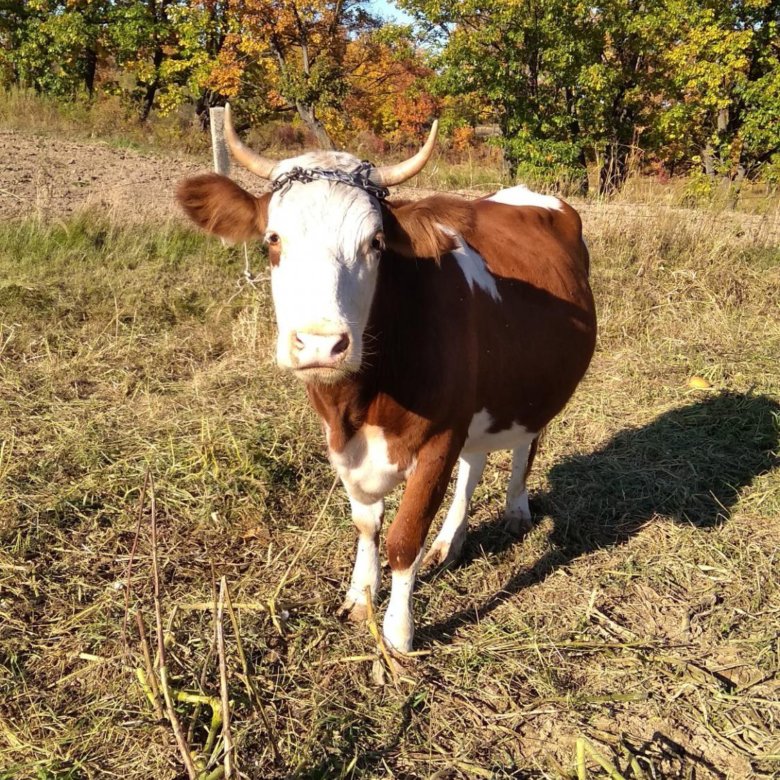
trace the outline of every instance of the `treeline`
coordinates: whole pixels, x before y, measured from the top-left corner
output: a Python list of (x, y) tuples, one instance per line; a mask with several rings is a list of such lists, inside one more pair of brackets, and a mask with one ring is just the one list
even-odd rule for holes
[(587, 168), (597, 168), (600, 193), (618, 190), (634, 166), (668, 177), (681, 172), (701, 176), (704, 182), (728, 181), (737, 186), (748, 177), (780, 182), (780, 0), (608, 0), (596, 5), (578, 0), (397, 0), (416, 22), (408, 27), (382, 22), (363, 0), (0, 0), (0, 80), (64, 98), (117, 94), (145, 122), (153, 111), (167, 113), (190, 103), (204, 119), (210, 106), (233, 100), (242, 125), (296, 116), (324, 147), (343, 144), (355, 133), (369, 131), (394, 143), (414, 143), (437, 113), (451, 142), (460, 147), (475, 143), (475, 127), (494, 124), (511, 173), (547, 179), (581, 191), (588, 188)]

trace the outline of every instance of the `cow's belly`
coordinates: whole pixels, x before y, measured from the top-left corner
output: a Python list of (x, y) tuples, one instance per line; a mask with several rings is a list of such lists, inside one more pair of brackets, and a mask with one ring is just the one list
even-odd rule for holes
[(474, 414), (469, 427), (466, 441), (463, 448), (464, 453), (490, 452), (497, 450), (513, 449), (528, 446), (538, 434), (517, 423), (513, 423), (511, 427), (495, 432), (490, 432), (494, 421), (488, 410), (484, 409)]
[(342, 452), (336, 452), (329, 448), (329, 458), (349, 493), (353, 498), (365, 504), (375, 503), (384, 497), (406, 478), (414, 468), (414, 458), (408, 467), (402, 469), (398, 464), (391, 461), (385, 436), (381, 426), (364, 425), (348, 442)]

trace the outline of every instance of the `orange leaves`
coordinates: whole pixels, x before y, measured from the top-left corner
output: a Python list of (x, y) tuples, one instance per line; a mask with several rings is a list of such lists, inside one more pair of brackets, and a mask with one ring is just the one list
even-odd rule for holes
[(350, 92), (346, 100), (346, 107), (354, 130), (370, 130), (398, 143), (416, 142), (424, 133), (432, 118), (439, 114), (439, 104), (427, 88), (433, 73), (423, 65), (422, 55), (407, 44), (399, 47), (370, 36), (349, 42), (346, 56), (350, 71)]

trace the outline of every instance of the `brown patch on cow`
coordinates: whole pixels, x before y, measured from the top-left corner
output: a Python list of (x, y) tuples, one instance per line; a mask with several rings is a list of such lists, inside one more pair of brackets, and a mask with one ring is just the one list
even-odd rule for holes
[(176, 195), (179, 203), (190, 218), (203, 229), (220, 236), (232, 242), (240, 242), (261, 236), (266, 229), (268, 205), (270, 193), (257, 197), (246, 191), (230, 179), (218, 174), (212, 173), (186, 179), (179, 184)]
[[(443, 196), (408, 204), (390, 203), (385, 209), (386, 250), (382, 255), (379, 276), (366, 336), (369, 353), (360, 372), (336, 386), (308, 386), (311, 402), (330, 428), (330, 446), (338, 452), (365, 423), (383, 428), (391, 461), (402, 468), (417, 459), (386, 540), (392, 569), (405, 569), (414, 561), (441, 500), (474, 413), (486, 408), (493, 420), (490, 432), (498, 432), (518, 423), (530, 431), (540, 431), (564, 407), (589, 364), (595, 341), (595, 311), (588, 283), (587, 251), (581, 241), (579, 219), (574, 211), (511, 206), (488, 201), (468, 202)], [(456, 232), (479, 253), (496, 280), (500, 301), (477, 288), (471, 289), (457, 261), (449, 255), (451, 239), (439, 229), (442, 225)], [(432, 259), (439, 255), (439, 262), (409, 262), (409, 258)], [(535, 450), (535, 444), (529, 454), (529, 469)]]
[(383, 214), (384, 229), (388, 248), (407, 258), (431, 258), (436, 260), (454, 248), (453, 239), (441, 230), (442, 224), (460, 235), (474, 226), (473, 203), (459, 198), (438, 195), (418, 201), (397, 201), (384, 203)]

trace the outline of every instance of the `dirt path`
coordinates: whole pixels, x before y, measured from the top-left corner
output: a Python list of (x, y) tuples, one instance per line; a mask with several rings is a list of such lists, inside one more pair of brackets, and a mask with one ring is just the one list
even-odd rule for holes
[(64, 217), (86, 208), (105, 209), (121, 220), (140, 221), (152, 219), (166, 219), (175, 213), (174, 189), (178, 181), (185, 176), (208, 170), (208, 161), (174, 156), (161, 156), (113, 147), (101, 142), (89, 143), (0, 131), (0, 219), (17, 218), (36, 214), (46, 218)]
[[(69, 141), (50, 137), (29, 135), (0, 129), (0, 220), (35, 215), (50, 218), (62, 218), (87, 208), (107, 209), (114, 218), (124, 221), (164, 220), (179, 213), (174, 196), (176, 185), (184, 177), (211, 170), (211, 159), (157, 154), (114, 147), (102, 142)], [(263, 188), (257, 178), (235, 167), (230, 175), (248, 189), (259, 193)], [(429, 189), (403, 188), (405, 197), (420, 198), (433, 193)]]
[[(115, 219), (132, 222), (162, 220), (179, 215), (174, 196), (176, 184), (186, 176), (210, 170), (211, 162), (208, 158), (159, 155), (114, 147), (102, 142), (72, 141), (0, 130), (0, 220), (36, 215), (46, 219), (62, 218), (87, 208), (106, 210)], [(674, 208), (665, 205), (616, 203), (605, 206), (601, 204), (577, 203), (587, 229), (598, 230), (604, 221), (628, 217), (644, 221), (677, 218), (692, 222), (722, 220), (733, 224), (735, 237), (744, 234), (780, 242), (780, 218), (777, 213), (765, 216), (733, 212), (714, 213), (701, 210)], [(232, 175), (242, 185), (255, 192), (261, 191), (257, 178), (241, 170), (234, 169)], [(405, 198), (420, 198), (432, 194), (430, 190), (401, 187)], [(461, 194), (471, 198), (483, 194), (472, 190)]]

